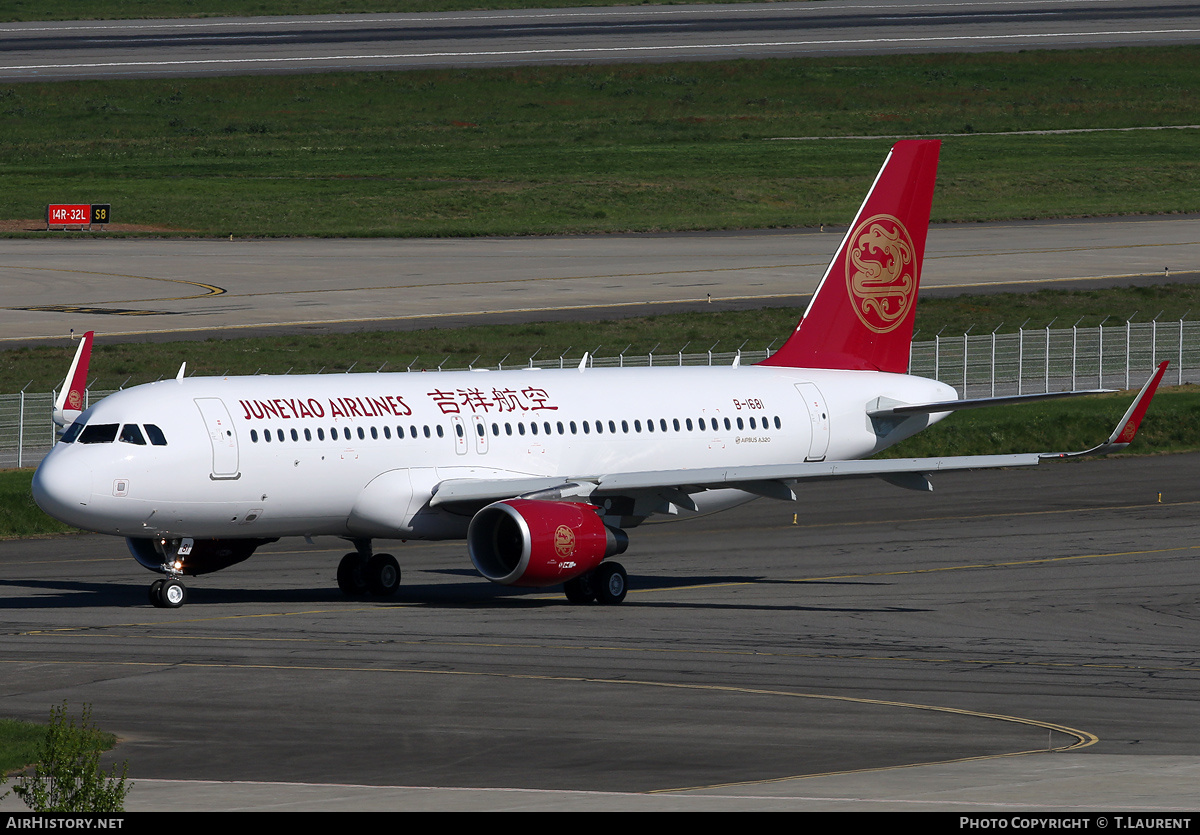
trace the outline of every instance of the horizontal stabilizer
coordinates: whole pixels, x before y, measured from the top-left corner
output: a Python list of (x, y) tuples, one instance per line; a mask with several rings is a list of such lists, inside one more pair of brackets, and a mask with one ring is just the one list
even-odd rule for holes
[(920, 404), (898, 404), (894, 406), (885, 406), (881, 404), (878, 408), (867, 410), (868, 417), (877, 418), (921, 414), (941, 413), (994, 406), (1013, 405), (1088, 395), (1111, 393), (1117, 390), (1109, 389), (1082, 390), (967, 399)]

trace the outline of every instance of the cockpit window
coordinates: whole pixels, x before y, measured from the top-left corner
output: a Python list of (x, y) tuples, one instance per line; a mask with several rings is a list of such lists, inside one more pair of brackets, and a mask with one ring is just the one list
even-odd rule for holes
[(157, 425), (151, 424), (146, 424), (145, 429), (152, 445), (161, 446), (167, 445), (167, 441), (163, 432)]
[(121, 442), (139, 445), (145, 445), (146, 441), (138, 425), (134, 424), (126, 424), (121, 429), (119, 439)]
[(92, 444), (111, 443), (116, 439), (119, 424), (113, 424), (91, 424), (87, 425), (79, 436), (78, 442), (82, 444)]
[(62, 443), (73, 443), (82, 431), (83, 431), (85, 424), (77, 421), (71, 424), (64, 433), (61, 439)]

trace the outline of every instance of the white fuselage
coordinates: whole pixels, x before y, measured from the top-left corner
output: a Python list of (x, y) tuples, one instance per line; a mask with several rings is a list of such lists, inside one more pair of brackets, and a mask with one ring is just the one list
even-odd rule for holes
[[(80, 416), (86, 427), (138, 425), (158, 427), (166, 445), (80, 438), (56, 445), (35, 475), (34, 496), (54, 516), (85, 529), (128, 537), (265, 538), (293, 535), (435, 539), (463, 537), (469, 518), (428, 506), (437, 484), (454, 479), (505, 479), (552, 475), (578, 479), (621, 473), (864, 458), (929, 424), (923, 416), (884, 438), (865, 413), (880, 398), (903, 403), (938, 402), (956, 396), (952, 388), (935, 381), (891, 373), (752, 367), (538, 370), (181, 379), (143, 385), (107, 397)], [(737, 490), (716, 490), (694, 496), (699, 513), (721, 509), (754, 497)]]

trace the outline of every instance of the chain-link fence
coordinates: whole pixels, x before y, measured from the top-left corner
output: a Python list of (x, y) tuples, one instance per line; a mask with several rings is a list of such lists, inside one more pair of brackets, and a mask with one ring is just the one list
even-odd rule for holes
[[(964, 398), (1095, 388), (1127, 389), (1140, 386), (1161, 360), (1172, 362), (1164, 384), (1181, 384), (1200, 381), (1200, 321), (1134, 323), (1110, 327), (1027, 330), (1009, 334), (966, 335), (913, 342), (910, 357), (910, 374), (933, 378), (954, 386)], [(26, 467), (36, 465), (55, 443), (55, 429), (50, 416), (55, 393), (23, 393), (0, 396), (0, 467)], [(651, 366), (752, 364), (770, 355), (767, 350), (689, 353), (677, 352), (588, 358), (588, 367), (644, 367)], [(555, 358), (502, 364), (498, 368), (575, 368), (582, 359)], [(114, 392), (88, 391), (87, 405)]]
[(1008, 334), (966, 335), (913, 343), (910, 358), (910, 374), (934, 378), (956, 387), (962, 397), (981, 397), (1094, 388), (1132, 389), (1141, 385), (1158, 363), (1166, 359), (1172, 364), (1163, 383), (1179, 385), (1197, 380), (1200, 363), (1200, 322), (1182, 321), (1127, 324), (1112, 327), (1026, 330)]

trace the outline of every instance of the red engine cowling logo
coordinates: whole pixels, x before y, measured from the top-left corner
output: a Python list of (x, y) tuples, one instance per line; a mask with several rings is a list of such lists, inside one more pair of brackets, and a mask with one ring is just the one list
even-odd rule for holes
[(506, 585), (538, 587), (560, 584), (592, 570), (606, 557), (624, 552), (628, 541), (623, 531), (605, 526), (591, 505), (572, 502), (513, 499), (492, 504), (479, 511), (472, 520), (468, 532), (468, 549), (473, 563), (481, 575), (494, 582)]

